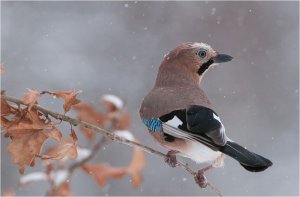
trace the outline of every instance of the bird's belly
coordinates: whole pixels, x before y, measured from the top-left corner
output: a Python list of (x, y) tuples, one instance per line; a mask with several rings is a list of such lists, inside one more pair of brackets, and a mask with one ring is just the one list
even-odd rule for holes
[(204, 145), (198, 142), (187, 140), (186, 145), (184, 149), (179, 152), (181, 152), (180, 155), (191, 159), (198, 163), (206, 163), (206, 162), (210, 163), (214, 161), (219, 157), (220, 157), (222, 153), (218, 151), (215, 151)]

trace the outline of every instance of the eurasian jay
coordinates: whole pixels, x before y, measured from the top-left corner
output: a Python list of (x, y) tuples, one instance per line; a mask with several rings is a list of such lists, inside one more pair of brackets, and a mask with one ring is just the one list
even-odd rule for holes
[(233, 59), (230, 55), (220, 54), (204, 43), (185, 43), (178, 46), (167, 54), (160, 65), (155, 84), (153, 88), (150, 92), (143, 100), (140, 110), (140, 115), (143, 122), (148, 128), (149, 132), (156, 142), (170, 150), (167, 154), (166, 161), (170, 166), (175, 167), (176, 163), (176, 154), (189, 158), (199, 163), (210, 163), (210, 165), (198, 171), (195, 179), (201, 187), (206, 187), (207, 183), (204, 172), (212, 168), (222, 166), (224, 157), (223, 153), (235, 159), (247, 170), (253, 172), (263, 171), (272, 165), (271, 161), (255, 153), (251, 152), (230, 139), (226, 135), (224, 126), (218, 115), (214, 110), (209, 100), (200, 86), (201, 79), (206, 71), (215, 64), (231, 61)]

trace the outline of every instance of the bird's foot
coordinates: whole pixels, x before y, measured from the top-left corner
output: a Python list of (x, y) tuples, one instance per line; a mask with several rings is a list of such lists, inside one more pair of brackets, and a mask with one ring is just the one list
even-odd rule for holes
[(176, 151), (171, 151), (173, 150), (169, 151), (168, 151), (167, 155), (166, 153), (165, 162), (171, 167), (176, 167), (177, 164), (176, 153), (179, 153)]
[(196, 174), (194, 178), (196, 183), (202, 188), (206, 188), (208, 184), (207, 178), (205, 177), (204, 172), (203, 170), (199, 170)]
[(208, 184), (207, 178), (205, 177), (204, 173), (209, 170), (213, 168), (213, 165), (210, 165), (206, 167), (201, 169), (196, 173), (195, 177), (194, 177), (197, 184), (202, 188), (206, 188)]

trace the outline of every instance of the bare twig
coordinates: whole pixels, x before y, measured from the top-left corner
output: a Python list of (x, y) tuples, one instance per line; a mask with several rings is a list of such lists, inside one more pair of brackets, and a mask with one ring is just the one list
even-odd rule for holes
[[(92, 129), (96, 132), (100, 133), (105, 137), (110, 139), (118, 143), (127, 145), (133, 147), (137, 147), (148, 153), (161, 157), (166, 158), (166, 154), (165, 154), (147, 146), (138, 143), (116, 135), (112, 132), (81, 120), (72, 118), (68, 116), (54, 112), (39, 105), (35, 104), (32, 108), (38, 110), (47, 116), (52, 116), (53, 118), (67, 122), (75, 126), (80, 125), (86, 128)], [(5, 95), (1, 95), (1, 99), (3, 99), (7, 101), (15, 103), (15, 104), (28, 106), (21, 100), (17, 98), (10, 96)], [(195, 177), (197, 173), (191, 169), (188, 165), (183, 163), (179, 161), (177, 161), (177, 166), (181, 168), (189, 173), (194, 177)], [(223, 196), (221, 192), (219, 192), (213, 185), (209, 184), (207, 185), (213, 190), (219, 194), (217, 195)], [(71, 168), (74, 170), (78, 164)], [(88, 159), (90, 158), (85, 158)]]
[(70, 177), (76, 169), (80, 167), (84, 164), (92, 159), (103, 146), (107, 141), (107, 139), (103, 137), (92, 147), (92, 149), (90, 155), (78, 162), (73, 163), (68, 169), (69, 171)]

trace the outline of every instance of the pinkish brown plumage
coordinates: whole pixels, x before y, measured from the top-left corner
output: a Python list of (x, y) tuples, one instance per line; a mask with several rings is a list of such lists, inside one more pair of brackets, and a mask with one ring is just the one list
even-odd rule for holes
[(140, 115), (144, 123), (148, 128), (149, 132), (156, 142), (170, 150), (166, 160), (172, 167), (177, 162), (174, 162), (175, 154), (179, 154), (200, 163), (207, 162), (212, 165), (199, 171), (195, 178), (198, 184), (202, 187), (206, 186), (205, 181), (204, 172), (213, 167), (222, 166), (224, 153), (234, 158), (246, 169), (250, 171), (262, 171), (272, 165), (272, 162), (265, 158), (249, 151), (231, 140), (226, 136), (224, 126), (219, 117), (214, 110), (209, 100), (200, 86), (201, 79), (205, 73), (213, 64), (225, 62), (232, 60), (232, 57), (224, 54), (220, 54), (204, 43), (185, 43), (178, 46), (167, 54), (160, 65), (154, 87), (143, 100), (140, 110)]

